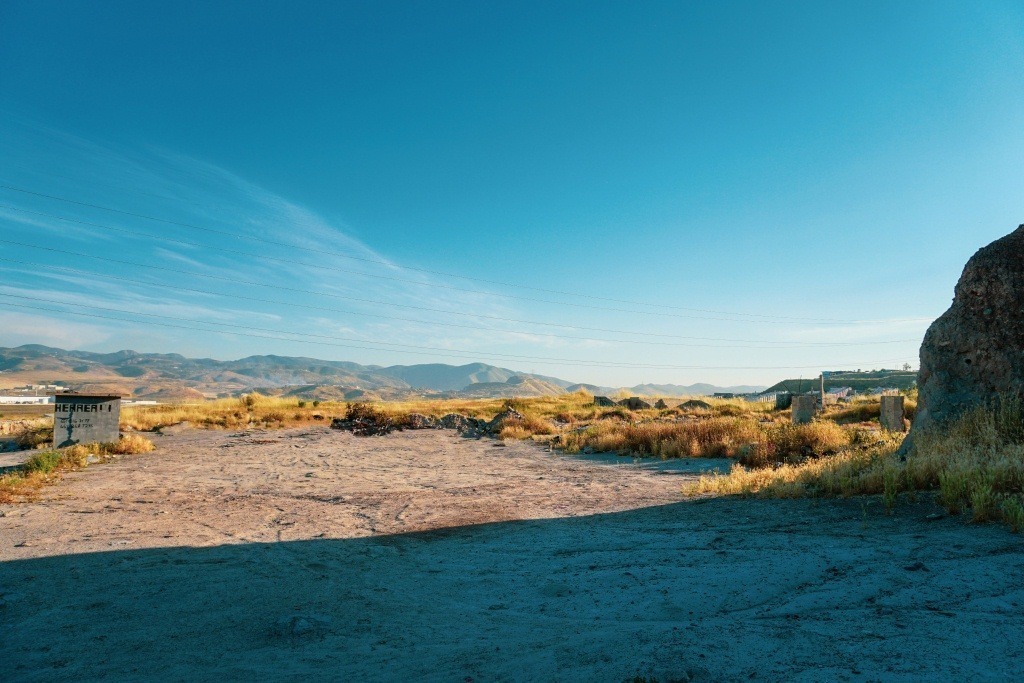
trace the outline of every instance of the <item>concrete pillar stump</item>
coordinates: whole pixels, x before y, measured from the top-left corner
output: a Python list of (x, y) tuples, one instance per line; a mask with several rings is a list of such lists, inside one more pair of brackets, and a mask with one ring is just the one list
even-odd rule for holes
[(811, 422), (817, 411), (817, 397), (813, 395), (796, 395), (792, 397), (792, 424), (805, 424)]
[(881, 396), (880, 424), (883, 430), (899, 432), (906, 431), (904, 419), (904, 396), (895, 395)]

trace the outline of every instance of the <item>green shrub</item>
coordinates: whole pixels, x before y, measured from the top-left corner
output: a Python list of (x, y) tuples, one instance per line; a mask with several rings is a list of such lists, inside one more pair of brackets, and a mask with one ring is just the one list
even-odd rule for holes
[(22, 471), (28, 474), (33, 473), (49, 474), (61, 463), (62, 455), (61, 451), (45, 451), (31, 456), (22, 466)]

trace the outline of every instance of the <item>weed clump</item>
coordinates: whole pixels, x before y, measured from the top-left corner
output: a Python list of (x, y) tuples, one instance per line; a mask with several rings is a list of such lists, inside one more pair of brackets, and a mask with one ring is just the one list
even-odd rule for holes
[(514, 439), (519, 440), (528, 439), (535, 435), (549, 435), (554, 434), (556, 430), (548, 421), (533, 415), (519, 413), (515, 416), (502, 419), (499, 424), (498, 437), (504, 440)]

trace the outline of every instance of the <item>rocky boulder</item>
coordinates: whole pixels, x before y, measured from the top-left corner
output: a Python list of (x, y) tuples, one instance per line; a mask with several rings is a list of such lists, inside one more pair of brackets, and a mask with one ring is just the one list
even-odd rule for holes
[(638, 397), (629, 397), (618, 402), (618, 405), (633, 410), (651, 409), (652, 405)]
[(416, 413), (410, 413), (406, 418), (406, 428), (414, 430), (421, 429), (432, 429), (438, 427), (438, 420), (433, 417)]
[(450, 413), (439, 419), (438, 423), (441, 428), (448, 429), (454, 429), (461, 432), (476, 426), (476, 420), (460, 414)]
[(1024, 224), (1017, 230), (981, 249), (968, 261), (957, 285), (952, 306), (929, 327), (920, 350), (919, 401), (911, 432), (901, 449), (904, 454), (910, 451), (914, 435), (926, 430), (947, 425), (968, 409), (989, 403), (1001, 395), (1024, 396)]
[(500, 432), (504, 426), (506, 421), (521, 421), (525, 419), (524, 416), (513, 408), (509, 406), (491, 420), (486, 426), (487, 430), (494, 433)]

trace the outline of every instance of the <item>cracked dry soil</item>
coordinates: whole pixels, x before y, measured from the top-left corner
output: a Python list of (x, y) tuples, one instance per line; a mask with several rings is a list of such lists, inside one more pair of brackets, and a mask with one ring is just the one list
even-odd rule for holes
[(664, 475), (641, 468), (593, 464), (542, 451), (533, 444), (467, 440), (445, 431), (408, 432), (367, 439), (319, 428), (255, 433), (192, 431), (157, 438), (158, 451), (72, 473), (33, 502), (0, 506), (0, 655), (4, 680), (215, 680), (623, 681), (640, 675), (666, 680), (953, 681), (1024, 680), (1024, 546), (1003, 527), (969, 525), (961, 518), (926, 519), (938, 509), (930, 503), (903, 503), (888, 517), (875, 498), (833, 501), (683, 500), (678, 490), (686, 475)]

